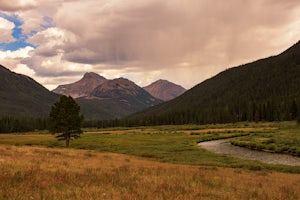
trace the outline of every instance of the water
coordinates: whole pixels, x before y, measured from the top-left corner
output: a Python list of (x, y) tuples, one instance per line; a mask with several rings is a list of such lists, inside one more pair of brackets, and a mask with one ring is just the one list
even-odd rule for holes
[(260, 151), (251, 150), (246, 148), (239, 147), (231, 145), (230, 140), (231, 139), (223, 139), (221, 140), (217, 140), (205, 142), (202, 142), (198, 144), (200, 147), (216, 153), (220, 153), (224, 154), (233, 155), (241, 158), (253, 160), (257, 160), (266, 163), (275, 164), (279, 164), (295, 166), (300, 166), (300, 157), (293, 156), (284, 154), (272, 153)]

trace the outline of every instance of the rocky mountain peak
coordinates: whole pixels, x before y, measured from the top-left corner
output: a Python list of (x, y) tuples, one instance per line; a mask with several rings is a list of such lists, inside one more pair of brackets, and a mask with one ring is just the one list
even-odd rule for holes
[(82, 79), (105, 79), (105, 78), (96, 73), (92, 72), (88, 72), (86, 73), (85, 73)]
[(153, 96), (159, 99), (166, 101), (168, 101), (172, 99), (177, 97), (182, 94), (187, 90), (181, 86), (168, 81), (166, 80), (160, 79), (145, 87), (143, 88)]
[(85, 96), (89, 96), (94, 89), (98, 86), (107, 81), (107, 79), (103, 77), (96, 73), (92, 72), (87, 72), (89, 73), (85, 73), (82, 79), (76, 82), (70, 84), (62, 85), (58, 86), (57, 88), (52, 91), (55, 92), (55, 93), (64, 95), (71, 96), (74, 98), (77, 98)]
[(125, 95), (135, 95), (141, 92), (147, 92), (138, 86), (133, 82), (125, 78), (116, 78), (118, 79), (109, 80), (102, 84), (97, 87), (92, 93), (92, 95), (100, 97), (117, 97), (115, 96), (121, 97)]

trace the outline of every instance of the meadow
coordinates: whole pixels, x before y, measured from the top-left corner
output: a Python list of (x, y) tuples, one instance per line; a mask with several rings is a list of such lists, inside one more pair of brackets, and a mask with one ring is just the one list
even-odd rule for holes
[(300, 175), (268, 171), (253, 171), (249, 170), (215, 167), (196, 166), (164, 163), (129, 155), (109, 153), (100, 153), (96, 151), (88, 150), (35, 147), (27, 147), (0, 145), (1, 154), (0, 161), (0, 199), (17, 199), (21, 200), (34, 199), (123, 199), (206, 199), (250, 199), (294, 200), (300, 198), (299, 190), (300, 184)]
[(244, 147), (255, 150), (260, 150), (272, 152), (277, 153), (283, 153), (290, 154), (296, 156), (300, 156), (300, 127), (296, 127), (292, 124), (285, 124), (278, 125), (278, 130), (274, 132), (252, 133), (245, 137), (236, 138), (230, 141), (234, 145)]
[[(95, 150), (99, 152), (105, 152), (118, 153), (143, 157), (162, 162), (196, 165), (253, 169), (255, 170), (268, 169), (285, 172), (300, 173), (299, 167), (291, 166), (265, 164), (258, 161), (246, 160), (228, 155), (218, 154), (213, 153), (198, 147), (197, 143), (211, 140), (229, 138), (243, 138), (255, 134), (275, 134), (286, 127), (291, 127), (295, 130), (298, 130), (298, 126), (293, 122), (285, 122), (281, 123), (241, 123), (227, 124), (205, 125), (160, 126), (146, 127), (122, 128), (92, 129), (86, 129), (79, 140), (71, 140), (71, 148), (91, 150)], [(52, 135), (45, 132), (37, 132), (39, 133), (11, 134), (0, 134), (0, 143), (5, 144), (35, 146), (44, 146), (52, 148), (65, 148), (65, 141), (59, 141)]]
[[(81, 138), (71, 141), (71, 148), (67, 149), (63, 141), (57, 141), (54, 136), (46, 132), (0, 134), (0, 199), (139, 199), (300, 199), (300, 168), (296, 166), (273, 165), (242, 159), (232, 156), (212, 153), (197, 146), (198, 142), (224, 138), (241, 138), (267, 134), (275, 136), (283, 132), (288, 133), (296, 132), (300, 129), (295, 122), (282, 122), (280, 123), (240, 123), (230, 124), (167, 126), (126, 128), (86, 129)], [(291, 134), (296, 138), (300, 136)]]

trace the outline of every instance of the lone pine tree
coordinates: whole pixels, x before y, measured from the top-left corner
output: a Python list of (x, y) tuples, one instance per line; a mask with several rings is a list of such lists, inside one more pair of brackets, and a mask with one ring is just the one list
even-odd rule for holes
[(65, 140), (66, 142), (66, 146), (69, 147), (71, 138), (75, 138), (75, 139), (79, 138), (81, 133), (82, 133), (81, 126), (81, 125), (83, 121), (83, 117), (80, 113), (80, 106), (76, 103), (72, 97), (62, 96), (61, 96), (58, 102), (55, 103), (52, 107), (50, 113), (50, 126), (49, 128), (50, 132), (59, 134), (55, 137), (59, 140)]

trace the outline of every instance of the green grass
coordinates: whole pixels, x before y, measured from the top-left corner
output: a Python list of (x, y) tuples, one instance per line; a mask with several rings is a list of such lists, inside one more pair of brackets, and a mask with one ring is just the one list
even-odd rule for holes
[[(197, 145), (198, 142), (203, 141), (241, 136), (252, 134), (264, 134), (261, 132), (269, 132), (278, 128), (283, 131), (290, 124), (278, 124), (274, 123), (270, 124), (263, 123), (259, 124), (249, 123), (251, 124), (240, 123), (238, 124), (214, 125), (199, 126), (193, 125), (173, 126), (142, 127), (119, 129), (113, 129), (87, 130), (90, 132), (85, 132), (80, 139), (71, 141), (71, 147), (78, 149), (86, 149), (95, 150), (101, 152), (109, 152), (127, 154), (145, 157), (163, 162), (178, 163), (197, 165), (220, 166), (225, 167), (244, 168), (257, 170), (264, 169), (274, 169), (280, 171), (284, 171), (300, 173), (299, 167), (265, 164), (258, 161), (253, 161), (241, 159), (228, 155), (216, 154), (200, 148)], [(0, 143), (4, 144), (23, 145), (40, 145), (50, 147), (65, 147), (65, 142), (56, 140), (53, 135), (47, 134), (10, 134), (0, 135)]]
[(253, 133), (247, 136), (233, 139), (231, 141), (232, 144), (239, 146), (257, 150), (264, 150), (279, 153), (285, 153), (297, 156), (300, 156), (300, 126), (295, 123), (288, 122), (278, 124), (278, 129), (270, 132)]

